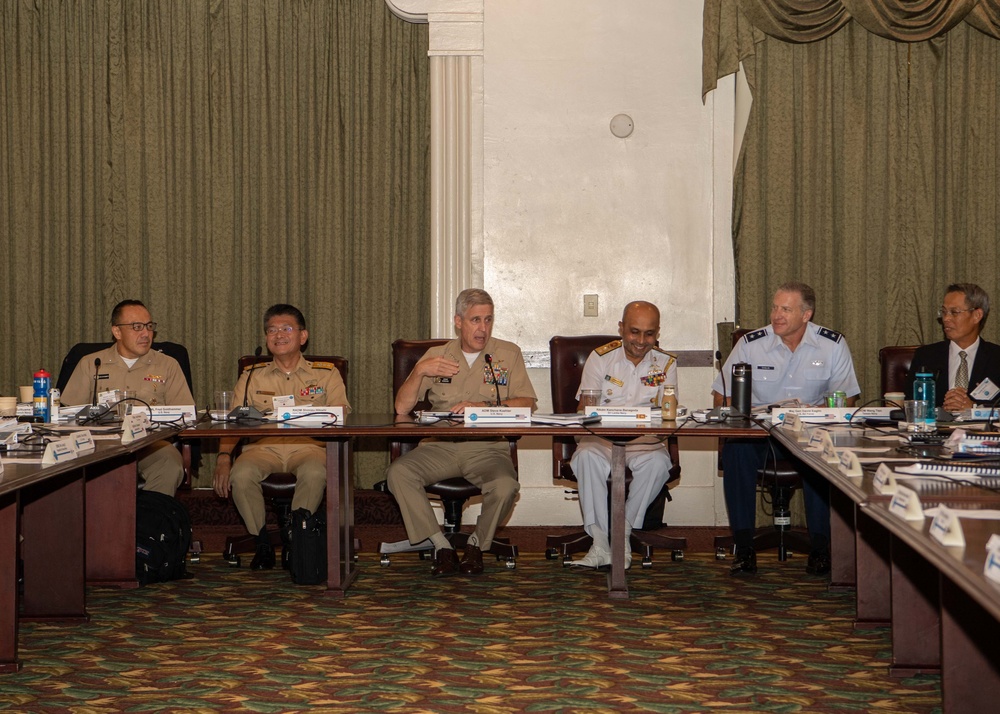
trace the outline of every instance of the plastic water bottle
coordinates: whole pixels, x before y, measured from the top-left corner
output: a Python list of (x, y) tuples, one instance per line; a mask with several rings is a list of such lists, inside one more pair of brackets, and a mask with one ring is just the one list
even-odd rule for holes
[(49, 394), (51, 386), (51, 375), (43, 368), (41, 368), (33, 374), (33, 413), (35, 417), (40, 417), (42, 422), (49, 422)]
[(933, 374), (929, 371), (921, 370), (916, 373), (913, 390), (913, 399), (927, 402), (928, 406), (924, 428), (925, 431), (936, 432), (936, 406), (935, 383)]

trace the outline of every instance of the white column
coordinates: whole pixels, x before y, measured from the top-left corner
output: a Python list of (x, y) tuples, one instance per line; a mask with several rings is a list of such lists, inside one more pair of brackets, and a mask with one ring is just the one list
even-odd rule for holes
[(453, 301), (458, 292), (467, 287), (482, 287), (483, 280), (483, 0), (385, 0), (390, 10), (405, 21), (429, 23), (429, 44), (431, 99), (431, 336), (450, 338), (453, 334)]

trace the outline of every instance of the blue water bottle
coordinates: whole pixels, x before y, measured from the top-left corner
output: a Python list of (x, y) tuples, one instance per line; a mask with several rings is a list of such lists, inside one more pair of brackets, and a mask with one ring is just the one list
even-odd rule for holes
[(49, 422), (49, 394), (51, 383), (51, 375), (43, 368), (41, 368), (33, 374), (33, 413), (35, 417), (40, 417), (43, 423)]
[(928, 403), (928, 408), (924, 430), (931, 432), (936, 431), (936, 400), (934, 375), (930, 372), (922, 369), (916, 373), (913, 390), (913, 399), (925, 401)]

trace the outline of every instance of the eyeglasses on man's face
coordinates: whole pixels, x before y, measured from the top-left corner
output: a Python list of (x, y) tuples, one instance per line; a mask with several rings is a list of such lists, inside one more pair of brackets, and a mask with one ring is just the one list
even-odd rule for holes
[(954, 318), (958, 317), (962, 313), (975, 311), (975, 308), (967, 309), (948, 308), (942, 307), (938, 309), (937, 314), (938, 318), (950, 317)]
[(157, 322), (145, 322), (117, 323), (113, 326), (124, 327), (131, 327), (132, 330), (136, 332), (140, 332), (144, 330), (148, 330), (152, 332), (156, 332)]
[(264, 329), (267, 336), (274, 336), (280, 334), (289, 335), (300, 328), (289, 325), (281, 325), (279, 326), (270, 326)]

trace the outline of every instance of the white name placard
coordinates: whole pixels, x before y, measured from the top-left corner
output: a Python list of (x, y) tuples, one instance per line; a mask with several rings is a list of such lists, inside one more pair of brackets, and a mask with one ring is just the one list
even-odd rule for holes
[(781, 428), (786, 431), (791, 433), (800, 434), (803, 429), (803, 422), (797, 414), (787, 414), (784, 420), (781, 424)]
[(860, 462), (856, 453), (850, 450), (843, 450), (839, 456), (839, 468), (842, 473), (849, 477), (859, 477), (863, 476), (863, 471)]
[(839, 455), (834, 446), (832, 438), (828, 432), (825, 432), (822, 441), (822, 459), (826, 462), (832, 464), (839, 463)]
[(77, 452), (72, 437), (67, 437), (59, 440), (49, 442), (46, 446), (42, 461), (42, 465), (48, 465), (60, 463), (64, 463), (77, 457)]
[(882, 463), (878, 468), (873, 479), (873, 489), (878, 493), (887, 495), (896, 493), (897, 487), (897, 483), (892, 469), (886, 464)]
[(522, 423), (531, 423), (531, 409), (527, 407), (465, 407), (464, 412), (464, 422), (468, 424)]
[(889, 512), (907, 521), (918, 521), (924, 518), (923, 510), (918, 496), (916, 492), (904, 486), (897, 486), (897, 490), (890, 503)]
[(320, 406), (300, 405), (286, 407), (275, 411), (269, 416), (269, 420), (286, 421), (292, 424), (344, 424), (344, 406)]
[(81, 430), (83, 431), (74, 432), (71, 437), (73, 441), (75, 449), (79, 454), (89, 453), (95, 450), (96, 444), (90, 430)]
[(135, 404), (132, 408), (132, 413), (137, 414), (143, 414), (148, 416), (150, 421), (155, 423), (176, 422), (181, 422), (181, 421), (193, 423), (197, 420), (195, 405), (158, 405), (152, 406), (147, 409), (144, 405)]
[(940, 504), (930, 527), (930, 535), (941, 544), (947, 546), (965, 546), (965, 539), (960, 520), (955, 512), (949, 509), (945, 505)]
[(122, 425), (123, 430), (121, 443), (124, 445), (145, 437), (147, 433), (146, 427), (147, 421), (146, 415), (137, 413), (132, 413), (124, 417)]
[(600, 416), (603, 421), (627, 421), (650, 422), (652, 419), (652, 412), (650, 408), (640, 407), (607, 407), (598, 406), (596, 407), (590, 407), (587, 412), (587, 416)]
[(991, 580), (1000, 584), (1000, 542), (988, 550), (984, 565), (984, 575)]

